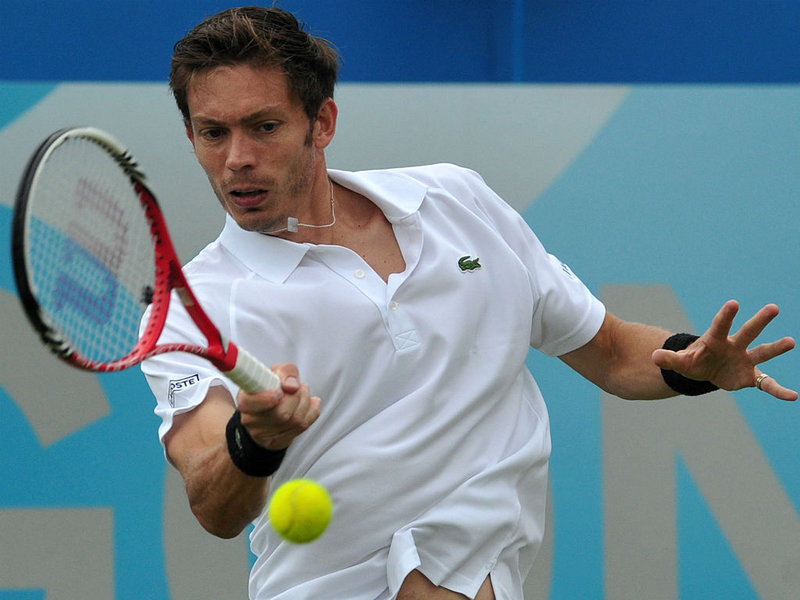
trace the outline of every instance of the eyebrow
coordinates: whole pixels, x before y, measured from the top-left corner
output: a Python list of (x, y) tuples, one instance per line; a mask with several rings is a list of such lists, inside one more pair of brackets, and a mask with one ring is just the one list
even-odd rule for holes
[[(235, 124), (242, 125), (246, 125), (265, 120), (274, 119), (279, 109), (275, 108), (261, 109), (234, 121)], [(191, 118), (192, 122), (196, 124), (201, 124), (207, 126), (220, 126), (227, 125), (228, 122), (205, 116), (201, 114)]]

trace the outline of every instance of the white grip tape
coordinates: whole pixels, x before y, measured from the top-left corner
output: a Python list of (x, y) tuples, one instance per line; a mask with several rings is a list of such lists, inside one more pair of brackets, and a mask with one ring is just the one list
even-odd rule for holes
[(238, 347), (238, 355), (236, 364), (233, 369), (226, 374), (231, 380), (245, 391), (251, 393), (265, 390), (276, 389), (280, 388), (280, 380), (278, 376), (248, 352), (240, 347)]

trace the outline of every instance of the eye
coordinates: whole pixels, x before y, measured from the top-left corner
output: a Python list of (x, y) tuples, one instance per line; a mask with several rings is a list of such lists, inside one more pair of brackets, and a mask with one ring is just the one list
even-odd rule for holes
[(207, 128), (200, 131), (200, 135), (204, 138), (211, 141), (216, 140), (221, 138), (225, 134), (221, 128)]
[(259, 125), (260, 130), (264, 133), (271, 133), (276, 130), (278, 126), (278, 122), (266, 122)]

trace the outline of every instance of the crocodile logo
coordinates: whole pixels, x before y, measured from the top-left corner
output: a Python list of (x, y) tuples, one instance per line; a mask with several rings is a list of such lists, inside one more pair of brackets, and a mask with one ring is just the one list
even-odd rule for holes
[(461, 257), (458, 261), (458, 265), (462, 272), (468, 272), (476, 270), (481, 268), (481, 264), (479, 262), (479, 258), (472, 259), (469, 255)]

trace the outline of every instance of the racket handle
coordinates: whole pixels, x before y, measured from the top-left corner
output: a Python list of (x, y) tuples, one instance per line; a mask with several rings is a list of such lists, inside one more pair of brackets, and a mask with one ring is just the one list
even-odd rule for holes
[(252, 355), (241, 347), (237, 347), (238, 353), (236, 364), (232, 370), (225, 374), (236, 384), (244, 390), (251, 393), (265, 390), (276, 389), (280, 388), (280, 380), (276, 374), (264, 365)]

